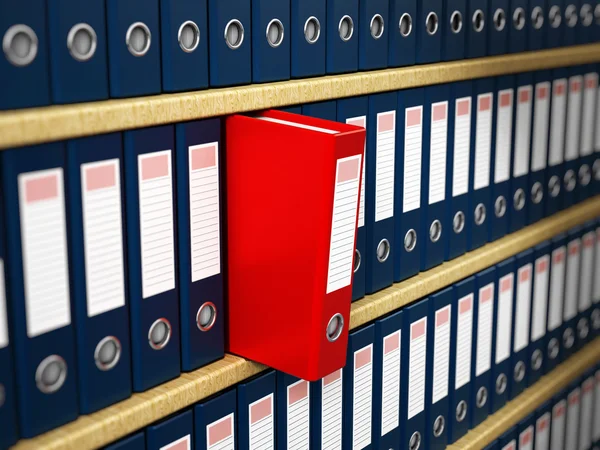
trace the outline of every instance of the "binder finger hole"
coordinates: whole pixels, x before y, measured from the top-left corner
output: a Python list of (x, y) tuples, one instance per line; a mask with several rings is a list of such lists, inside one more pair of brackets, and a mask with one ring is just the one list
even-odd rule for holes
[(592, 168), (593, 175), (595, 180), (598, 181), (600, 180), (600, 159), (596, 159), (598, 160), (595, 160), (593, 165)]
[(549, 359), (553, 360), (556, 359), (559, 353), (559, 344), (557, 339), (556, 338), (552, 338), (549, 342), (548, 347), (548, 355)]
[(321, 28), (319, 20), (316, 17), (312, 16), (305, 22), (304, 29), (304, 35), (306, 40), (309, 44), (313, 44), (317, 42), (320, 36)]
[(589, 327), (588, 322), (586, 318), (581, 318), (577, 325), (577, 330), (579, 339), (586, 339), (589, 333)]
[(597, 4), (594, 9), (594, 16), (596, 24), (600, 26), (600, 4)]
[(244, 40), (244, 28), (242, 24), (239, 20), (234, 19), (227, 23), (224, 33), (224, 38), (228, 47), (234, 50), (240, 47)]
[(414, 432), (411, 436), (409, 440), (409, 449), (412, 450), (417, 450), (420, 448), (421, 442), (421, 434), (418, 432)]
[(525, 204), (525, 193), (523, 189), (517, 189), (513, 197), (513, 203), (515, 210), (520, 211), (524, 208)]
[(266, 29), (266, 33), (267, 41), (271, 47), (276, 48), (280, 46), (283, 41), (284, 37), (284, 27), (282, 23), (279, 19), (274, 19), (269, 22)]
[(596, 330), (600, 329), (600, 309), (594, 309), (591, 314), (591, 321), (593, 329)]
[(589, 27), (592, 23), (594, 19), (593, 13), (592, 12), (592, 8), (590, 4), (585, 4), (581, 6), (580, 14), (580, 18), (582, 22), (582, 23), (585, 27)]
[(579, 181), (581, 185), (585, 187), (585, 186), (590, 185), (589, 184), (591, 180), (591, 174), (589, 166), (585, 164), (580, 167), (578, 175), (579, 175)]
[(569, 28), (572, 28), (576, 26), (578, 20), (577, 13), (577, 9), (575, 5), (571, 4), (566, 7), (565, 11), (565, 15), (566, 23)]
[(459, 423), (465, 420), (467, 413), (467, 406), (466, 401), (462, 400), (457, 404), (456, 411), (456, 419)]
[(377, 247), (377, 257), (378, 261), (382, 263), (386, 261), (389, 257), (391, 248), (388, 240), (386, 239), (382, 239), (379, 243)]
[(405, 251), (410, 252), (411, 252), (415, 249), (417, 242), (417, 234), (415, 230), (414, 229), (410, 229), (406, 234), (404, 240), (404, 245)]
[(100, 341), (95, 348), (94, 357), (96, 366), (103, 371), (107, 371), (115, 367), (119, 362), (121, 354), (121, 345), (119, 340), (113, 336), (107, 336)]
[(544, 21), (544, 17), (542, 8), (538, 6), (536, 6), (532, 11), (531, 18), (534, 29), (538, 30), (542, 28)]
[(217, 310), (215, 305), (211, 302), (205, 302), (199, 309), (196, 316), (196, 323), (199, 329), (204, 332), (210, 330), (214, 325), (216, 321), (217, 315)]
[(465, 216), (463, 212), (462, 211), (458, 211), (454, 216), (453, 221), (453, 230), (455, 234), (459, 234), (464, 230), (465, 222)]
[(34, 60), (37, 55), (38, 47), (38, 39), (36, 33), (28, 25), (18, 24), (10, 27), (4, 34), (2, 45), (5, 56), (12, 65), (19, 67), (23, 67), (28, 65)]
[(532, 187), (531, 196), (532, 202), (535, 204), (540, 204), (543, 198), (543, 188), (540, 182), (536, 182)]
[(443, 434), (445, 427), (445, 420), (443, 416), (439, 415), (435, 420), (433, 426), (433, 433), (434, 437), (438, 438), (439, 437)]
[(450, 23), (451, 31), (455, 34), (459, 33), (461, 31), (462, 27), (462, 14), (458, 11), (454, 11), (451, 15), (450, 19)]
[(549, 16), (549, 22), (551, 27), (553, 28), (557, 28), (561, 25), (562, 19), (561, 10), (559, 6), (555, 5), (550, 8), (548, 18)]
[(507, 385), (507, 378), (505, 374), (501, 374), (497, 377), (495, 385), (496, 393), (500, 395), (501, 395), (506, 391)]
[(430, 226), (429, 235), (431, 242), (435, 243), (439, 241), (441, 237), (442, 233), (442, 225), (440, 221), (438, 220), (434, 220)]
[(45, 358), (37, 367), (35, 377), (36, 385), (41, 392), (48, 394), (56, 392), (63, 386), (67, 376), (67, 365), (63, 358), (57, 355), (52, 355)]
[(126, 44), (128, 49), (131, 54), (137, 57), (144, 56), (149, 50), (151, 43), (151, 33), (148, 27), (143, 22), (136, 22), (131, 25), (127, 31), (126, 36)]
[(519, 31), (523, 29), (525, 25), (525, 12), (523, 8), (519, 7), (520, 8), (516, 8), (513, 14), (513, 24), (515, 29)]
[(549, 181), (548, 185), (549, 193), (552, 198), (556, 198), (559, 195), (561, 187), (561, 184), (559, 179), (558, 176), (552, 176)]
[(533, 352), (532, 357), (531, 365), (533, 370), (536, 371), (540, 370), (543, 362), (543, 354), (541, 350), (537, 349)]
[(355, 249), (354, 261), (354, 265), (353, 270), (355, 274), (361, 266), (361, 259), (362, 259), (360, 251), (357, 249)]
[(408, 13), (404, 13), (401, 17), (399, 23), (399, 28), (401, 36), (406, 37), (410, 35), (412, 31), (412, 18)]
[(566, 349), (570, 349), (573, 345), (575, 339), (573, 331), (571, 328), (568, 328), (564, 331), (563, 336), (563, 345)]
[(474, 214), (474, 220), (476, 225), (478, 226), (482, 225), (485, 221), (486, 217), (486, 210), (485, 206), (481, 203), (476, 206)]
[(476, 400), (476, 404), (477, 408), (481, 408), (485, 406), (487, 402), (488, 394), (488, 390), (484, 387), (480, 387), (478, 391), (477, 390)]
[(354, 25), (353, 21), (351, 17), (346, 15), (341, 18), (338, 26), (338, 30), (340, 38), (345, 42), (350, 40), (352, 37), (354, 29)]
[(565, 188), (567, 192), (571, 192), (575, 189), (576, 183), (576, 179), (575, 174), (573, 170), (568, 170), (565, 174), (564, 178), (564, 182)]
[(199, 44), (200, 40), (200, 31), (198, 26), (192, 21), (185, 21), (180, 27), (178, 31), (178, 42), (180, 47), (184, 52), (189, 53), (195, 51)]
[(494, 212), (496, 217), (500, 218), (504, 216), (506, 212), (507, 206), (506, 204), (506, 200), (504, 196), (498, 196), (496, 200), (494, 206)]
[(332, 316), (327, 326), (326, 332), (327, 338), (329, 342), (335, 342), (340, 336), (343, 330), (344, 324), (344, 320), (342, 314), (337, 313), (333, 316)]
[(515, 366), (514, 373), (514, 377), (515, 381), (520, 382), (524, 379), (526, 370), (525, 369), (525, 365), (522, 361), (518, 361), (516, 365)]
[(378, 14), (377, 14), (372, 17), (370, 25), (370, 30), (371, 36), (375, 39), (379, 39), (383, 35), (384, 29), (384, 20), (382, 16)]
[(165, 347), (168, 343), (170, 339), (172, 329), (168, 319), (162, 318), (155, 321), (151, 326), (148, 333), (148, 339), (150, 347), (155, 350), (159, 350)]
[(472, 18), (473, 27), (474, 31), (479, 32), (483, 30), (485, 23), (485, 19), (484, 14), (482, 10), (476, 10)]
[(428, 34), (431, 35), (435, 35), (438, 29), (438, 17), (436, 13), (432, 12), (431, 12), (427, 15), (426, 20), (426, 29)]
[(494, 13), (493, 22), (494, 20), (494, 26), (497, 31), (501, 31), (505, 28), (506, 24), (506, 15), (504, 10), (500, 8), (498, 8)]
[(97, 46), (97, 36), (94, 29), (89, 25), (85, 23), (81, 23), (72, 27), (69, 32), (67, 38), (67, 47), (72, 57), (76, 60), (82, 62), (87, 61), (94, 56)]

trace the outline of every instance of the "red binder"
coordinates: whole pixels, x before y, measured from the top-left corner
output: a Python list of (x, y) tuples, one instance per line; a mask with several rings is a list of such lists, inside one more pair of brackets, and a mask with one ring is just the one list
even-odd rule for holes
[(226, 151), (228, 286), (228, 351), (309, 381), (317, 380), (344, 366), (346, 358), (358, 206), (364, 152), (365, 128), (277, 111), (268, 111), (253, 117), (237, 115), (226, 118)]

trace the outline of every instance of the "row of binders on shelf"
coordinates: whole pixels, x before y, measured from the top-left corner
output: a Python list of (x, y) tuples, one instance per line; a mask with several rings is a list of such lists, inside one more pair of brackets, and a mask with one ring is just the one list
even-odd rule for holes
[[(176, 447), (183, 439), (194, 440), (196, 449), (237, 448), (241, 450), (267, 449), (411, 449), (442, 450), (459, 439), (540, 379), (600, 335), (600, 222), (594, 221), (569, 231), (430, 296), (350, 333), (345, 366), (312, 383), (280, 372), (270, 371), (238, 384), (236, 391), (222, 393), (185, 412), (147, 429), (145, 435), (147, 450)], [(581, 434), (579, 430), (579, 409), (567, 413), (568, 437), (552, 435), (552, 450), (590, 449), (590, 446), (571, 446), (578, 435), (590, 441), (592, 411), (600, 415), (600, 369), (595, 381), (591, 368), (581, 391), (577, 386), (569, 396), (569, 409), (581, 401)], [(124, 449), (143, 448), (144, 433), (119, 444), (115, 448)], [(524, 439), (518, 448), (524, 450), (533, 442), (532, 419), (528, 419)], [(545, 426), (538, 428), (537, 439), (549, 439), (550, 418), (544, 405)], [(556, 406), (552, 433), (560, 433), (560, 413)], [(600, 439), (600, 428), (594, 427), (594, 440)], [(550, 447), (536, 446), (540, 450)]]
[(17, 2), (3, 0), (0, 4), (0, 33), (4, 55), (0, 60), (0, 83), (5, 91), (0, 100), (0, 110), (157, 94), (290, 79), (495, 55), (594, 42), (600, 39), (600, 3), (596, 0), (428, 0), (421, 2), (414, 0), (100, 0), (82, 2), (75, 0), (24, 0)]

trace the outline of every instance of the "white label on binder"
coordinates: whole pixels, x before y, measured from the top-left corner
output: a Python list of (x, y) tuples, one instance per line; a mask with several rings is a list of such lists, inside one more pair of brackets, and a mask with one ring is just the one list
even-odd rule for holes
[(171, 150), (167, 150), (145, 154), (138, 156), (141, 253), (142, 259), (142, 290), (144, 299), (171, 290), (175, 288), (174, 244), (174, 223)]
[(343, 388), (342, 383), (343, 377), (342, 368), (327, 376), (322, 379), (322, 399), (321, 448), (324, 450), (341, 450), (342, 440), (342, 398)]
[(598, 73), (589, 73), (584, 76), (585, 90), (585, 94), (583, 97), (583, 110), (581, 131), (580, 156), (584, 156), (591, 155), (594, 150), (594, 145), (593, 141), (595, 132), (594, 128), (595, 122), (596, 98), (596, 94), (598, 83)]
[(551, 450), (564, 450), (565, 447), (563, 447), (565, 434), (566, 412), (566, 400), (562, 400), (555, 405), (554, 405), (552, 413), (551, 438)]
[(371, 444), (372, 397), (373, 345), (371, 344), (354, 352), (354, 372), (353, 395), (353, 425), (352, 446), (354, 450), (359, 450), (368, 446)]
[(235, 450), (235, 437), (234, 427), (235, 421), (234, 412), (206, 426), (207, 450)]
[(544, 336), (546, 331), (547, 306), (548, 298), (549, 267), (550, 261), (550, 255), (545, 255), (535, 260), (535, 269), (533, 295), (532, 320), (532, 328), (531, 339), (535, 342)]
[(565, 246), (553, 250), (552, 255), (552, 261), (550, 283), (549, 311), (548, 316), (548, 330), (552, 331), (561, 326), (562, 322), (562, 318), (564, 298), (565, 255)]
[(536, 423), (535, 440), (535, 450), (550, 450), (550, 426), (551, 414), (547, 412), (537, 419)]
[(596, 228), (595, 259), (594, 270), (593, 285), (593, 303), (595, 304), (600, 302), (600, 228)]
[(89, 318), (120, 307), (125, 306), (124, 264), (123, 257), (122, 214), (120, 174), (120, 166), (118, 158), (105, 161), (85, 164), (81, 165), (83, 229), (85, 256), (85, 265), (87, 312)]
[(191, 281), (195, 282), (221, 273), (220, 234), (219, 155), (218, 142), (192, 146), (189, 149), (189, 203), (191, 258)]
[(395, 131), (396, 121), (396, 115), (395, 111), (390, 111), (377, 114), (377, 131), (376, 154), (376, 175), (375, 198), (376, 202), (375, 215), (375, 221), (377, 222), (394, 216), (394, 189), (395, 167), (395, 145), (396, 135)]
[(433, 364), (432, 405), (445, 398), (448, 394), (449, 367), (450, 341), (451, 304), (436, 311), (435, 316), (434, 349)]
[(534, 429), (532, 424), (524, 430), (524, 431), (520, 433), (519, 438), (519, 450), (533, 450), (533, 431)]
[(579, 450), (588, 450), (592, 448), (592, 424), (593, 418), (594, 384), (594, 377), (591, 376), (584, 381), (582, 385), (581, 398), (581, 411), (579, 437)]
[(555, 166), (562, 163), (564, 158), (565, 117), (567, 101), (566, 90), (567, 79), (559, 79), (553, 81), (553, 94), (551, 108), (551, 116), (549, 162), (549, 166)]
[(476, 362), (476, 376), (479, 376), (487, 372), (491, 367), (492, 343), (493, 318), (494, 300), (494, 283), (491, 283), (479, 289), (479, 303), (478, 318), (477, 337)]
[[(366, 154), (366, 139), (363, 152), (363, 162), (361, 180), (360, 196), (359, 201), (358, 224), (359, 228), (364, 226), (365, 222), (364, 218), (365, 202), (365, 182), (366, 160), (365, 156)], [(366, 116), (359, 117), (353, 118), (348, 118), (345, 123), (364, 128), (366, 129)]]
[(513, 176), (518, 177), (525, 175), (529, 172), (530, 144), (531, 121), (532, 111), (532, 85), (519, 87), (517, 96), (518, 98), (516, 113), (515, 134), (515, 156)]
[(6, 298), (5, 283), (4, 260), (0, 258), (0, 349), (6, 347), (9, 342), (8, 330), (7, 321)]
[(594, 410), (593, 441), (600, 441), (600, 369), (595, 374), (595, 390), (594, 394), (595, 400)]
[(566, 430), (565, 449), (576, 449), (577, 447), (579, 428), (580, 402), (580, 389), (578, 387), (569, 393), (568, 397), (567, 420)]
[(541, 82), (536, 85), (536, 91), (533, 123), (532, 154), (532, 159), (531, 168), (532, 172), (536, 172), (545, 169), (547, 164), (548, 133), (550, 106), (550, 82)]
[(583, 237), (583, 247), (581, 251), (581, 268), (579, 288), (579, 299), (578, 306), (580, 313), (591, 307), (592, 303), (592, 283), (595, 243), (595, 234), (593, 231), (586, 233)]
[(493, 98), (491, 93), (486, 94), (482, 94), (478, 96), (478, 106), (476, 122), (475, 162), (474, 177), (474, 189), (477, 190), (489, 186), (490, 178), (490, 165), (491, 145), (492, 123), (492, 109)]
[(273, 404), (273, 394), (269, 394), (261, 399), (254, 402), (249, 405), (249, 450), (263, 450), (274, 449), (274, 427)]
[(472, 333), (473, 317), (473, 301), (474, 297), (472, 293), (458, 300), (458, 307), (457, 334), (455, 370), (455, 389), (457, 390), (470, 382), (471, 366)]
[(408, 419), (410, 419), (423, 411), (425, 404), (425, 389), (426, 367), (426, 360), (427, 318), (425, 317), (411, 324), (410, 335), (409, 365), (408, 402)]
[(494, 183), (500, 183), (508, 180), (510, 175), (511, 157), (512, 127), (512, 116), (513, 110), (512, 105), (513, 89), (508, 89), (499, 91), (498, 96), (496, 132), (496, 145), (495, 164)]
[[(596, 130), (600, 130), (600, 85), (597, 91), (596, 106), (596, 117), (595, 130)], [(600, 134), (596, 131), (595, 134), (595, 143), (594, 147), (596, 152), (600, 152)]]
[(532, 264), (530, 263), (518, 269), (518, 280), (516, 293), (517, 297), (516, 299), (514, 349), (515, 352), (522, 350), (528, 345), (529, 341), (530, 312), (531, 310), (531, 292)]
[(582, 94), (582, 76), (574, 76), (569, 79), (569, 91), (567, 111), (567, 123), (565, 143), (565, 161), (571, 161), (577, 159), (579, 155), (579, 143), (581, 120)]
[(309, 448), (310, 426), (310, 399), (309, 384), (306, 380), (301, 380), (287, 387), (287, 449), (292, 450), (301, 450)]
[(191, 450), (191, 436), (189, 434), (181, 438), (164, 446), (160, 447), (160, 450)]
[(496, 331), (496, 348), (495, 363), (499, 364), (510, 357), (511, 349), (512, 323), (513, 287), (514, 274), (510, 273), (501, 278), (499, 282), (499, 288), (498, 309)]
[(567, 321), (574, 318), (577, 314), (578, 306), (578, 300), (577, 296), (579, 283), (580, 255), (580, 239), (575, 239), (568, 243), (568, 253), (566, 273), (566, 280), (564, 306), (564, 312), (563, 319)]
[(467, 193), (469, 186), (469, 170), (471, 130), (471, 97), (465, 97), (456, 100), (455, 107), (454, 153), (453, 160), (452, 191), (452, 196), (456, 197)]
[(429, 180), (429, 204), (433, 204), (444, 200), (445, 196), (447, 140), (447, 119), (448, 101), (432, 104), (431, 117)]
[(387, 335), (383, 340), (382, 388), (381, 432), (381, 437), (399, 426), (400, 385), (400, 360), (401, 338), (401, 330)]
[(23, 253), (23, 272), (24, 276), (27, 335), (31, 338), (62, 327), (71, 324), (65, 212), (63, 178), (63, 168), (52, 169), (20, 174), (18, 178), (22, 249)]
[(403, 200), (403, 212), (408, 212), (420, 208), (422, 149), (422, 120), (423, 106), (416, 106), (418, 107), (406, 108), (405, 115), (405, 131), (404, 154)]

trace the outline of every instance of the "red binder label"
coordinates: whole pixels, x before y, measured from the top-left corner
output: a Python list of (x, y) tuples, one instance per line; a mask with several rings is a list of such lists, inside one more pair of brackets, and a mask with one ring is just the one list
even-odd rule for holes
[(445, 199), (446, 162), (447, 144), (447, 119), (448, 101), (432, 104), (431, 119), (430, 151), (429, 178), (429, 204), (435, 204)]
[[(365, 222), (364, 220), (365, 196), (365, 186), (366, 156), (366, 139), (365, 143), (363, 155), (363, 165), (361, 179), (361, 183), (359, 203), (358, 223), (358, 227), (363, 227)], [(348, 124), (361, 127), (366, 129), (366, 116), (359, 117), (353, 118), (349, 118), (345, 121)]]
[(322, 400), (321, 447), (325, 450), (336, 450), (341, 448), (342, 436), (342, 399), (343, 387), (342, 383), (343, 377), (343, 371), (340, 369), (327, 376), (322, 379)]
[(492, 345), (493, 316), (494, 302), (494, 283), (491, 283), (479, 289), (479, 301), (476, 357), (475, 366), (476, 364), (476, 376), (479, 376), (487, 372), (491, 367)]
[(531, 298), (532, 263), (518, 268), (518, 278), (516, 294), (517, 295), (516, 302), (514, 340), (514, 351), (517, 352), (525, 348), (529, 344), (530, 324)]
[(411, 324), (410, 335), (409, 366), (408, 374), (409, 378), (408, 383), (408, 418), (409, 420), (424, 410), (425, 402), (426, 355), (427, 337), (427, 319), (426, 317)]
[(206, 426), (207, 450), (235, 450), (234, 433), (234, 412)]
[(561, 326), (562, 322), (565, 270), (565, 255), (566, 251), (564, 246), (554, 250), (552, 253), (552, 259), (550, 285), (549, 311), (548, 324), (548, 330), (552, 331)]
[(565, 449), (576, 449), (578, 441), (579, 433), (580, 400), (580, 389), (577, 388), (568, 395), (567, 419), (566, 432)]
[(471, 97), (464, 97), (456, 100), (455, 107), (454, 153), (453, 166), (452, 196), (456, 197), (467, 193), (469, 185), (469, 173), (471, 126)]
[(395, 137), (396, 115), (395, 111), (390, 111), (377, 114), (376, 167), (375, 197), (376, 201), (375, 210), (375, 220), (376, 222), (393, 217), (394, 213), (395, 147)]
[(518, 89), (518, 101), (516, 111), (515, 128), (515, 156), (513, 176), (518, 177), (525, 175), (529, 172), (530, 142), (532, 107), (532, 85), (523, 86)]
[(386, 336), (383, 340), (382, 388), (381, 434), (383, 436), (399, 426), (400, 385), (400, 360), (401, 338), (401, 332), (397, 331)]
[(535, 260), (535, 269), (533, 295), (532, 320), (532, 326), (531, 339), (535, 342), (544, 336), (546, 331), (547, 304), (548, 300), (548, 289), (549, 273), (550, 259), (549, 255), (545, 255)]
[(261, 399), (249, 405), (249, 450), (264, 450), (274, 448), (273, 398), (273, 394), (269, 394)]
[(366, 447), (371, 444), (372, 397), (373, 348), (372, 344), (354, 352), (354, 369), (353, 392), (353, 422), (352, 447), (355, 449), (361, 449)]
[(581, 120), (582, 98), (582, 90), (583, 78), (580, 76), (574, 76), (569, 79), (569, 90), (567, 110), (567, 120), (565, 144), (565, 161), (571, 161), (577, 159), (579, 155), (579, 144)]
[(584, 80), (585, 92), (583, 99), (583, 108), (581, 130), (580, 156), (584, 156), (591, 155), (594, 150), (593, 146), (595, 117), (597, 94), (596, 95), (598, 84), (598, 74), (594, 72), (585, 74)]
[(580, 262), (580, 239), (574, 239), (568, 243), (568, 252), (566, 274), (565, 297), (563, 315), (564, 322), (574, 318), (577, 314), (578, 306), (578, 301), (577, 294), (579, 286)]
[(478, 101), (476, 125), (475, 152), (474, 189), (477, 190), (489, 186), (490, 172), (491, 139), (492, 129), (492, 108), (493, 98), (492, 93), (478, 95)]
[(310, 394), (308, 381), (301, 380), (287, 387), (287, 448), (291, 450), (299, 450), (309, 448), (309, 443), (310, 431), (309, 427), (310, 417)]
[(519, 450), (533, 450), (533, 425), (531, 425), (524, 430), (524, 431), (520, 433), (519, 440)]
[(583, 381), (581, 392), (581, 411), (579, 437), (579, 449), (592, 449), (592, 430), (594, 415), (594, 377), (592, 376)]
[(536, 444), (536, 450), (549, 450), (550, 446), (550, 427), (551, 413), (547, 412), (537, 419), (536, 424), (535, 440)]
[(513, 89), (506, 89), (498, 92), (498, 98), (496, 128), (496, 148), (495, 163), (494, 182), (497, 183), (508, 181), (510, 174), (512, 139), (512, 113)]
[(581, 251), (581, 268), (579, 288), (579, 297), (578, 308), (580, 312), (583, 312), (592, 306), (592, 283), (594, 259), (595, 241), (595, 232), (588, 232), (583, 237), (583, 247)]
[(548, 131), (550, 107), (550, 82), (537, 83), (535, 89), (536, 94), (534, 110), (535, 114), (533, 121), (532, 155), (531, 170), (535, 172), (546, 168), (547, 162), (548, 136)]
[(566, 115), (567, 101), (566, 89), (567, 79), (559, 79), (553, 81), (553, 93), (551, 109), (550, 147), (549, 154), (549, 165), (554, 166), (562, 163), (564, 159), (564, 142), (566, 122), (565, 119)]
[(473, 295), (472, 293), (458, 300), (457, 340), (456, 347), (455, 382), (455, 389), (457, 390), (470, 382), (471, 368), (472, 329), (473, 321)]
[(514, 274), (510, 273), (501, 278), (499, 284), (498, 312), (496, 330), (496, 350), (495, 361), (497, 365), (510, 357), (511, 349), (512, 325), (513, 284)]
[(187, 435), (171, 443), (161, 447), (160, 446), (160, 450), (191, 450), (191, 435)]
[(551, 437), (551, 442), (564, 442), (565, 433), (566, 415), (566, 400), (562, 400), (555, 405), (554, 405), (552, 414)]
[(420, 208), (421, 182), (422, 146), (422, 120), (423, 106), (416, 106), (418, 107), (407, 108), (405, 112), (405, 130), (404, 153), (403, 201), (403, 212), (408, 212)]
[(449, 365), (450, 345), (450, 336), (451, 304), (436, 311), (435, 318), (434, 346), (433, 367), (433, 380), (432, 405), (445, 398), (448, 394)]

